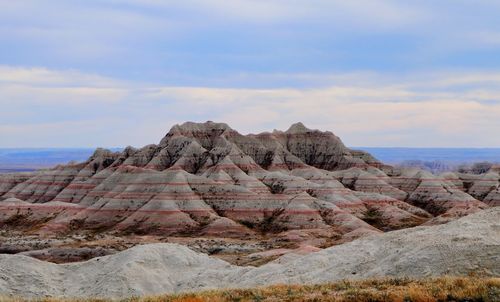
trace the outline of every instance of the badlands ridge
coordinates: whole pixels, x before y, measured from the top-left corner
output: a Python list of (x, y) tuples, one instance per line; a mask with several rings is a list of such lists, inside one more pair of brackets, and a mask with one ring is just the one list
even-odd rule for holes
[[(382, 163), (366, 152), (348, 149), (334, 133), (308, 129), (299, 122), (286, 130), (244, 136), (222, 123), (187, 123), (173, 126), (158, 145), (149, 145), (139, 149), (127, 147), (121, 153), (99, 149), (84, 163), (72, 163), (34, 172), (0, 175), (0, 295), (88, 297), (116, 297), (213, 288), (258, 286), (274, 283), (316, 283), (348, 278), (395, 276), (423, 277), (450, 274), (500, 275), (500, 176), (497, 167), (483, 174), (445, 173), (438, 175), (416, 168), (396, 168)], [(85, 262), (65, 263), (91, 259)]]
[(114, 153), (100, 148), (84, 163), (70, 164), (36, 172), (0, 175), (0, 224), (1, 228), (46, 234), (82, 231), (170, 235), (246, 238), (270, 233), (294, 236), (308, 235), (333, 237), (346, 241), (369, 234), (426, 224), (441, 223), (500, 203), (499, 174), (495, 172), (479, 175), (445, 173), (439, 176), (417, 169), (399, 170), (383, 164), (366, 152), (348, 149), (334, 133), (308, 129), (300, 123), (292, 125), (288, 130), (254, 135), (242, 135), (223, 123), (189, 123), (172, 127), (158, 145), (149, 145), (139, 149), (128, 147), (122, 152)]

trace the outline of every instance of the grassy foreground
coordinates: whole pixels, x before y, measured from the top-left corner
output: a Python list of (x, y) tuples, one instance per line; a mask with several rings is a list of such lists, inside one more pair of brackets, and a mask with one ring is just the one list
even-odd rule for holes
[[(377, 279), (358, 281), (346, 281), (317, 285), (279, 285), (261, 288), (222, 290), (215, 290), (193, 293), (130, 298), (122, 300), (132, 302), (194, 302), (237, 301), (243, 302), (276, 301), (334, 301), (391, 302), (424, 302), (445, 301), (468, 302), (500, 302), (500, 278), (454, 277), (439, 277), (441, 278), (416, 280), (404, 278)], [(93, 299), (74, 299), (42, 298), (34, 301), (53, 302), (72, 301), (70, 302), (104, 302), (109, 300)], [(0, 298), (0, 302), (16, 302), (25, 300), (16, 298)]]

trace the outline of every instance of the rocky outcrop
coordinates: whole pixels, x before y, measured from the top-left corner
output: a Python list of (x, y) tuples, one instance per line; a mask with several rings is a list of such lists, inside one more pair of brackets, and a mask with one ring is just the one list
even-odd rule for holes
[(173, 244), (156, 244), (137, 246), (114, 255), (95, 258), (86, 262), (70, 264), (53, 264), (21, 255), (0, 255), (0, 293), (30, 298), (45, 296), (84, 297), (100, 297), (115, 298), (220, 288), (239, 288), (278, 284), (288, 284), (321, 283), (344, 279), (354, 279), (384, 277), (413, 277), (417, 278), (444, 275), (477, 275), (500, 276), (500, 208), (493, 208), (440, 226), (419, 227), (376, 235), (319, 251), (311, 247), (304, 247), (293, 255), (283, 250), (267, 252), (268, 257), (270, 253), (287, 255), (260, 267), (241, 267), (195, 252), (184, 246)]
[(8, 174), (0, 176), (0, 226), (5, 229), (12, 229), (38, 233), (70, 233), (83, 231), (167, 235), (237, 237), (242, 238), (263, 236), (290, 231), (321, 230), (346, 241), (365, 235), (430, 223), (444, 222), (498, 204), (498, 173), (494, 172), (484, 175), (455, 174), (438, 176), (418, 169), (399, 170), (383, 164), (366, 152), (348, 149), (334, 133), (308, 129), (301, 123), (294, 124), (286, 131), (276, 131), (253, 135), (243, 135), (223, 123), (188, 123), (173, 126), (158, 145), (152, 144), (139, 149), (128, 147), (120, 153), (99, 149), (85, 162), (60, 166), (52, 169), (22, 174)]

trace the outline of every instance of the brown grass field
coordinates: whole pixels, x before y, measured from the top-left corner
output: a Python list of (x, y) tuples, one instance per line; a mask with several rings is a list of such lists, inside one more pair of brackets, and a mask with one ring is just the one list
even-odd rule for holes
[[(275, 301), (336, 301), (345, 302), (350, 301), (373, 302), (432, 302), (445, 301), (468, 302), (500, 302), (500, 278), (456, 277), (440, 277), (429, 279), (421, 279), (417, 280), (405, 278), (374, 279), (359, 281), (345, 281), (316, 285), (279, 285), (261, 288), (241, 289), (214, 290), (183, 294), (128, 298), (120, 301), (141, 302), (210, 302), (221, 301), (225, 302), (236, 301), (244, 302)], [(51, 302), (106, 302), (111, 300), (90, 298), (86, 299), (42, 298), (30, 301)], [(18, 302), (27, 300), (11, 297), (2, 297), (0, 302)]]

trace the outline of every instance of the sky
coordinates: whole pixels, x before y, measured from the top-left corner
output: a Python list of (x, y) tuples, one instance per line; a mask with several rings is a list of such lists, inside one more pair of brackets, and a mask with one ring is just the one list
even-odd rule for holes
[(349, 146), (397, 147), (500, 147), (500, 0), (442, 0), (438, 1), (342, 0), (95, 0), (0, 0), (0, 147), (107, 147), (140, 146), (158, 142), (174, 124), (190, 121), (223, 121), (242, 134), (286, 129), (293, 123), (300, 121), (310, 128), (333, 131)]

